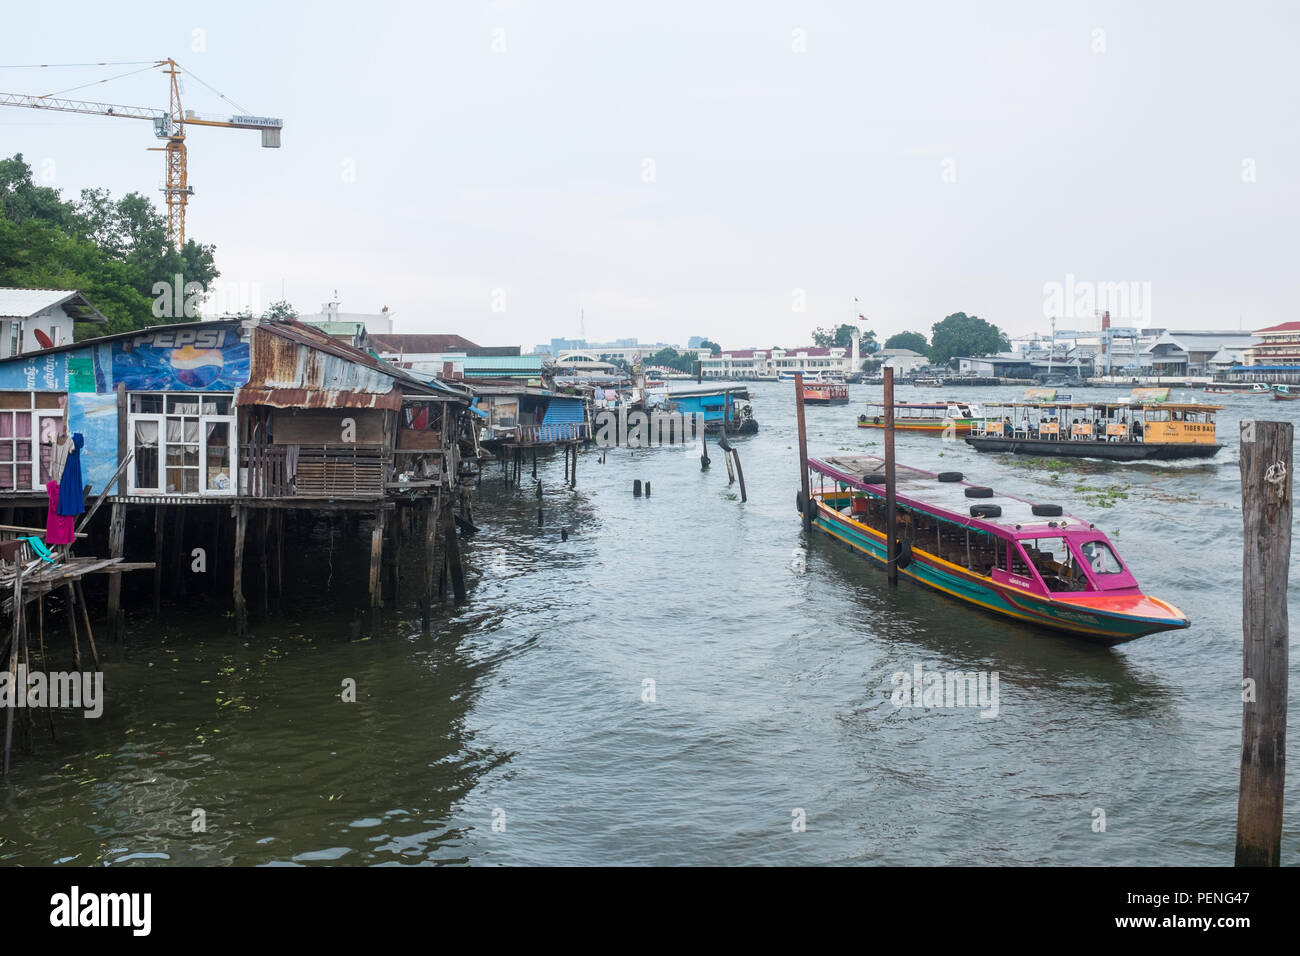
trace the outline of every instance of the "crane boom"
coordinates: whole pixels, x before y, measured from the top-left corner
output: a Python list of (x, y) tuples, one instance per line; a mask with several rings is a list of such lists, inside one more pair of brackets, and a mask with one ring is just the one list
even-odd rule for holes
[(180, 72), (175, 61), (169, 57), (154, 64), (170, 76), (169, 108), (165, 110), (31, 95), (0, 92), (0, 106), (11, 106), (152, 121), (156, 137), (167, 141), (167, 146), (151, 148), (166, 153), (166, 183), (163, 189), (167, 207), (167, 229), (169, 241), (179, 250), (185, 242), (185, 210), (188, 198), (194, 192), (188, 183), (185, 125), (258, 130), (262, 132), (262, 147), (279, 149), (282, 120), (274, 117), (233, 115), (225, 119), (206, 117), (182, 109), (178, 79)]

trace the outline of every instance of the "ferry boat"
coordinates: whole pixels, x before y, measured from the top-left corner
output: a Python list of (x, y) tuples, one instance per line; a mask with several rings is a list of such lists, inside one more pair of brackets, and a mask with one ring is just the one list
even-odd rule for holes
[(805, 382), (802, 388), (803, 400), (806, 405), (843, 405), (848, 404), (850, 399), (848, 386), (843, 384), (817, 383), (809, 383)]
[(1224, 406), (1160, 402), (1118, 403), (1053, 403), (1015, 402), (988, 405), (989, 416), (964, 440), (978, 451), (1057, 457), (1083, 457), (1125, 461), (1212, 458), (1224, 445), (1216, 441), (1215, 415)]
[(920, 377), (912, 379), (912, 384), (916, 387), (925, 387), (938, 388), (943, 386), (943, 379), (935, 377)]
[[(1143, 593), (1131, 572), (1104, 533), (1085, 520), (1064, 514), (1060, 505), (1031, 502), (968, 483), (960, 472), (936, 473), (896, 465), (896, 539), (892, 551), (900, 576), (997, 615), (1114, 646), (1152, 633), (1189, 627), (1190, 620), (1175, 606)], [(811, 500), (805, 503), (800, 490), (796, 507), (812, 507), (812, 525), (870, 559), (874, 565), (887, 568), (884, 462), (870, 456), (840, 456), (809, 460)]]
[[(979, 406), (971, 402), (919, 403), (896, 402), (894, 406), (894, 426), (896, 431), (914, 431), (955, 434), (968, 434), (980, 419), (981, 414)], [(865, 414), (858, 415), (857, 425), (862, 428), (883, 428), (885, 407), (883, 403), (869, 403)]]
[(1293, 401), (1300, 398), (1300, 392), (1294, 392), (1286, 385), (1277, 385), (1273, 392), (1273, 399), (1283, 401)]
[(1220, 382), (1205, 386), (1204, 392), (1210, 394), (1269, 394), (1272, 390), (1270, 386), (1261, 382), (1246, 383)]

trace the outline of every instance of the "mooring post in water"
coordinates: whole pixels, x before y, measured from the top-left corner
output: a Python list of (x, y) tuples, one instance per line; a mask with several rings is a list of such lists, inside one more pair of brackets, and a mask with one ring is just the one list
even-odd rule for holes
[(71, 637), (74, 651), (74, 664), (77, 671), (82, 671), (82, 661), (79, 642), (77, 620), (76, 600), (71, 581), (65, 586), (66, 598), (66, 609), (68, 629)]
[(743, 472), (739, 455), (738, 450), (733, 447), (731, 451), (734, 461), (736, 473), (740, 488), (741, 499), (742, 503), (747, 502), (747, 497)]
[[(123, 617), (121, 609), (121, 586), (122, 580), (120, 572), (109, 574), (107, 612), (110, 635), (113, 640), (122, 640), (124, 636)], [(126, 505), (116, 501), (112, 506), (110, 522), (109, 544), (111, 557), (121, 559), (124, 555), (125, 531), (125, 517)]]
[(1244, 529), (1243, 580), (1243, 721), (1235, 866), (1280, 866), (1285, 768), (1289, 630), (1287, 590), (1291, 544), (1293, 425), (1282, 422), (1246, 421), (1241, 422), (1240, 459)]
[(633, 485), (633, 496), (638, 498), (642, 496), (642, 481), (639, 479), (635, 479)]
[(537, 513), (538, 527), (541, 528), (544, 526), (544, 520), (543, 509), (538, 506)]
[(577, 470), (579, 446), (575, 443), (572, 448), (573, 461), (572, 465), (570, 486), (571, 490), (576, 488), (576, 474)]
[(805, 532), (812, 529), (812, 506), (810, 500), (810, 483), (809, 478), (804, 399), (803, 394), (803, 373), (795, 373), (795, 397), (796, 405), (801, 486), (800, 504)]
[(708, 469), (710, 465), (710, 459), (708, 454), (707, 441), (707, 432), (701, 423), (699, 426), (699, 434), (702, 452), (700, 461), (702, 470)]
[(884, 437), (886, 500), (886, 540), (887, 574), (889, 583), (896, 586), (898, 579), (896, 532), (896, 498), (895, 475), (894, 424), (894, 386), (893, 367), (886, 366), (883, 371)]
[(242, 637), (247, 635), (247, 609), (242, 585), (245, 543), (247, 524), (247, 508), (235, 504), (235, 530), (233, 546), (232, 575), (232, 590), (237, 636)]

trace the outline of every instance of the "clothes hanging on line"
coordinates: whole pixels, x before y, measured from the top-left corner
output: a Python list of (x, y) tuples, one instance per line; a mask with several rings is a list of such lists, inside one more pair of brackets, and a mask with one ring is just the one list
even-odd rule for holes
[(57, 508), (59, 500), (60, 489), (58, 481), (49, 481), (46, 485), (49, 502), (45, 541), (47, 545), (65, 545), (74, 543), (75, 533), (75, 518), (71, 516), (64, 516), (59, 514)]
[(81, 460), (81, 450), (84, 445), (84, 436), (80, 432), (73, 434), (70, 449), (59, 486), (59, 495), (57, 513), (62, 516), (74, 516), (84, 512), (84, 493)]

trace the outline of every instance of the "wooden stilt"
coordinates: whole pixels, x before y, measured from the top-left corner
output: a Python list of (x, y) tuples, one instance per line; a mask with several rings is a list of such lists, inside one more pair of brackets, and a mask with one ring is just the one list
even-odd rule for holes
[(72, 587), (75, 592), (76, 602), (80, 612), (82, 627), (84, 628), (96, 669), (100, 669), (101, 665), (94, 640), (92, 628), (81, 579), (77, 578), (73, 580)]
[(269, 509), (263, 509), (260, 534), (259, 535), (260, 565), (262, 576), (261, 598), (263, 612), (269, 611), (270, 574), (269, 567), (269, 542), (271, 522), (271, 513)]
[(163, 505), (156, 505), (154, 511), (154, 530), (155, 534), (154, 551), (153, 592), (153, 612), (156, 618), (161, 614), (161, 603), (163, 568), (163, 548), (165, 509)]
[(576, 443), (572, 445), (572, 454), (573, 460), (571, 470), (571, 477), (570, 488), (576, 488), (576, 478), (578, 459), (578, 446)]
[(430, 498), (425, 514), (424, 543), (424, 580), (422, 618), (423, 632), (427, 637), (431, 631), (431, 610), (434, 598), (434, 582), (437, 572), (435, 564), (436, 554), (437, 507), (434, 498)]
[[(124, 639), (124, 619), (121, 609), (121, 588), (122, 580), (120, 572), (109, 575), (107, 615), (111, 640), (119, 641)], [(120, 558), (124, 557), (126, 505), (120, 502), (114, 502), (111, 509), (109, 544), (111, 557)]]
[(247, 633), (247, 611), (243, 588), (243, 568), (246, 528), (247, 528), (247, 509), (236, 504), (235, 509), (235, 533), (234, 537), (232, 567), (233, 580), (232, 589), (237, 636), (244, 637)]
[(82, 668), (82, 662), (78, 634), (76, 601), (71, 582), (65, 585), (66, 597), (66, 606), (67, 622), (73, 645), (75, 667), (79, 672)]
[(277, 510), (275, 514), (275, 590), (278, 599), (283, 596), (283, 571), (284, 551), (283, 547), (284, 537), (284, 512)]
[(747, 501), (747, 497), (745, 483), (738, 450), (733, 447), (730, 453), (734, 459), (735, 470), (738, 481), (742, 504)]
[[(22, 606), (22, 570), (20, 562), (15, 562), (15, 573), (13, 589), (13, 619), (11, 633), (8, 672), (11, 676), (11, 680), (16, 679), (23, 621)], [(13, 723), (16, 706), (12, 705), (6, 708), (5, 736), (3, 760), (3, 772), (6, 776), (9, 768)]]
[(173, 531), (175, 538), (172, 550), (172, 558), (174, 570), (172, 574), (174, 594), (183, 594), (190, 590), (186, 587), (187, 577), (185, 571), (187, 560), (187, 556), (184, 549), (185, 529), (189, 508), (185, 506), (179, 506), (174, 509), (177, 513), (174, 520)]
[(370, 558), (369, 585), (370, 607), (377, 608), (383, 607), (382, 584), (382, 562), (386, 514), (381, 509), (376, 515), (372, 529)]
[(444, 537), (451, 582), (456, 602), (460, 603), (466, 601), (466, 592), (456, 527), (453, 521), (447, 520)]

